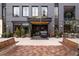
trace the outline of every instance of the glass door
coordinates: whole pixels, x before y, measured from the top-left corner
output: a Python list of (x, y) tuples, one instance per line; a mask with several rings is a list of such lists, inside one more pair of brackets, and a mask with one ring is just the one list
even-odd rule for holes
[(48, 36), (48, 25), (32, 25), (32, 36), (35, 36), (46, 37)]

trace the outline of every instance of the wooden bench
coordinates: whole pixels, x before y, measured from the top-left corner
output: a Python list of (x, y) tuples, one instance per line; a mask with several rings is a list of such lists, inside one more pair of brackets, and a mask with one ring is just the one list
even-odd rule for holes
[(63, 42), (62, 43), (66, 46), (71, 49), (77, 50), (79, 47), (79, 40), (77, 41), (76, 39), (67, 38), (63, 39)]
[(14, 38), (9, 38), (11, 39), (0, 40), (0, 57), (2, 54), (2, 56), (6, 53), (11, 49), (15, 47), (15, 44), (16, 42)]
[(5, 40), (0, 42), (0, 49), (1, 49), (14, 44), (16, 43), (14, 38), (9, 38), (11, 39)]

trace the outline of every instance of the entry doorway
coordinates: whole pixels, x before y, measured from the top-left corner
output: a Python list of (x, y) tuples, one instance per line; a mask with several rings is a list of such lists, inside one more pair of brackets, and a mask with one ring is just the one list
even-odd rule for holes
[(44, 25), (32, 24), (31, 36), (34, 37), (38, 36), (41, 37), (45, 38), (48, 37), (48, 25), (46, 23), (45, 25), (43, 24)]

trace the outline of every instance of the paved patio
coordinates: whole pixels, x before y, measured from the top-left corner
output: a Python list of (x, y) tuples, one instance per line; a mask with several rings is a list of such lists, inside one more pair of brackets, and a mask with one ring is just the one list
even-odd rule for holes
[(48, 40), (30, 40), (30, 38), (15, 38), (17, 39), (15, 40), (20, 42), (16, 43), (15, 47), (9, 50), (7, 53), (3, 54), (5, 56), (73, 56), (77, 55), (78, 52), (76, 51), (71, 50), (68, 48), (64, 46), (60, 43), (58, 42), (63, 40), (62, 39), (62, 38), (57, 39), (59, 38), (51, 38)]
[(35, 40), (31, 40), (31, 38), (16, 38), (16, 41), (20, 41), (15, 45), (31, 45), (38, 46), (36, 45), (40, 46), (40, 45), (44, 46), (42, 45), (47, 46), (45, 45), (49, 46), (47, 45), (53, 45), (58, 46), (63, 44), (59, 43), (59, 41), (62, 41), (62, 38), (49, 38), (45, 40), (46, 39), (42, 40), (44, 39), (40, 40), (41, 39)]
[(76, 54), (76, 52), (72, 50), (67, 49), (63, 46), (17, 46), (15, 47), (8, 52), (3, 55), (8, 56), (75, 56)]

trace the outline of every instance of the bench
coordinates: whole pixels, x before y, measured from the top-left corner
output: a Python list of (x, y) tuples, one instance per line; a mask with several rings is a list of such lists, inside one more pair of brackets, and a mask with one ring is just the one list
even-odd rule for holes
[(0, 49), (1, 49), (14, 44), (16, 43), (14, 38), (9, 38), (11, 39), (5, 40), (0, 42)]
[(16, 42), (14, 38), (9, 38), (11, 39), (6, 39), (0, 40), (0, 55), (4, 55), (6, 53), (11, 49), (15, 47), (15, 44)]
[(71, 49), (76, 50), (79, 48), (79, 40), (76, 39), (66, 38), (62, 40), (64, 41), (62, 43), (66, 46)]

